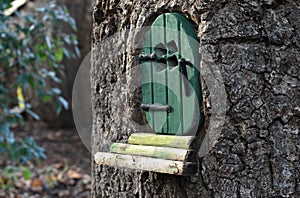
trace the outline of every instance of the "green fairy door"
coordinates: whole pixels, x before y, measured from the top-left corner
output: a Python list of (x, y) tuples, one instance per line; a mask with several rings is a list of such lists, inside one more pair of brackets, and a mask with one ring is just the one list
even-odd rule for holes
[(202, 119), (200, 113), (201, 102), (200, 75), (199, 69), (200, 57), (198, 52), (199, 46), (196, 34), (187, 19), (178, 13), (166, 13), (157, 17), (146, 36), (144, 46), (140, 57), (142, 68), (142, 97), (143, 103), (141, 108), (145, 110), (148, 123), (153, 130), (157, 133), (164, 134), (174, 134), (183, 135), (189, 133), (195, 133)]

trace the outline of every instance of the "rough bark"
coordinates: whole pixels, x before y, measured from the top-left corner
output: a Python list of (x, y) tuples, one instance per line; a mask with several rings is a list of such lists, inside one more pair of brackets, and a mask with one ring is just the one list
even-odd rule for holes
[[(140, 99), (140, 91), (131, 91), (131, 85), (138, 76), (128, 72), (137, 62), (136, 55), (139, 50), (128, 50), (117, 57), (113, 63), (104, 60), (100, 50), (95, 47), (110, 36), (127, 28), (133, 28), (150, 25), (154, 18), (165, 11), (177, 11), (186, 16), (194, 25), (199, 37), (202, 69), (206, 67), (217, 67), (221, 72), (222, 80), (225, 86), (228, 104), (225, 122), (222, 128), (222, 133), (214, 148), (202, 158), (198, 158), (199, 172), (196, 176), (185, 177), (121, 169), (93, 164), (93, 179), (92, 196), (97, 197), (258, 197), (300, 197), (300, 137), (299, 133), (300, 119), (300, 90), (299, 86), (300, 58), (300, 2), (291, 0), (286, 1), (276, 0), (239, 0), (235, 1), (223, 0), (182, 1), (178, 0), (141, 0), (129, 1), (110, 0), (106, 1), (97, 1), (94, 10), (93, 45), (91, 78), (93, 110), (93, 152), (107, 151), (112, 142), (125, 142), (130, 134), (136, 132), (129, 120), (144, 123), (136, 100)], [(126, 45), (127, 50), (132, 48), (131, 43), (113, 39), (111, 42), (119, 46)], [(211, 106), (219, 106), (212, 100), (213, 92), (203, 100), (211, 102)], [(116, 107), (115, 102), (116, 96), (123, 107)], [(117, 85), (121, 80), (126, 82), (120, 89)], [(107, 44), (104, 50), (112, 50)], [(209, 108), (203, 110), (209, 113)]]

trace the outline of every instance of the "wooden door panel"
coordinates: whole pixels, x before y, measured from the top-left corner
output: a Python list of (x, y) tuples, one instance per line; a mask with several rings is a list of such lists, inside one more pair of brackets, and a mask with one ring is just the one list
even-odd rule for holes
[[(156, 133), (169, 134), (175, 134), (182, 135), (190, 132), (191, 129), (200, 124), (200, 114), (201, 94), (199, 66), (200, 60), (198, 51), (199, 45), (196, 34), (186, 19), (181, 15), (177, 13), (166, 13), (159, 16), (154, 22), (146, 37), (143, 51), (142, 52), (149, 55), (155, 53), (157, 57), (151, 61), (146, 61), (142, 62), (142, 84), (143, 103), (158, 105), (170, 105), (172, 108), (172, 112), (160, 111), (152, 111), (146, 112), (147, 119), (150, 126)], [(183, 70), (179, 62), (183, 58), (191, 64), (186, 66), (186, 76), (183, 75)]]

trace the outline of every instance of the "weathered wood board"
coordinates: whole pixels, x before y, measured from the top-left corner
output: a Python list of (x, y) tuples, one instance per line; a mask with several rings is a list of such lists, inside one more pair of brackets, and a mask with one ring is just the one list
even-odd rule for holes
[(156, 172), (177, 175), (189, 175), (197, 173), (197, 164), (192, 162), (186, 162), (170, 160), (161, 159), (148, 157), (138, 156), (127, 155), (111, 153), (102, 152), (98, 152), (94, 155), (94, 159), (97, 165), (105, 165), (124, 168), (135, 169), (139, 170)]
[(192, 150), (166, 147), (158, 147), (152, 146), (136, 145), (120, 143), (113, 143), (110, 148), (110, 152), (115, 153), (131, 155), (135, 155), (142, 156), (157, 158), (172, 160), (181, 161), (191, 161), (196, 158), (195, 154), (197, 153)]
[(182, 136), (166, 135), (162, 135), (147, 133), (134, 133), (129, 137), (128, 142), (130, 144), (144, 145), (153, 146), (158, 146), (169, 147), (186, 149), (193, 148), (195, 147), (194, 143), (195, 137), (193, 136)]

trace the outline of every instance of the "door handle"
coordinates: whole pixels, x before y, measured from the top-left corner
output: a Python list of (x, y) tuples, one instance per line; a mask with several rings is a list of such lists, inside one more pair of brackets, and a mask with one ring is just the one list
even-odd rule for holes
[(167, 111), (165, 112), (170, 113), (174, 110), (173, 109), (170, 105), (163, 105), (149, 104), (143, 103), (142, 102), (141, 107), (144, 111), (150, 112), (161, 111)]

